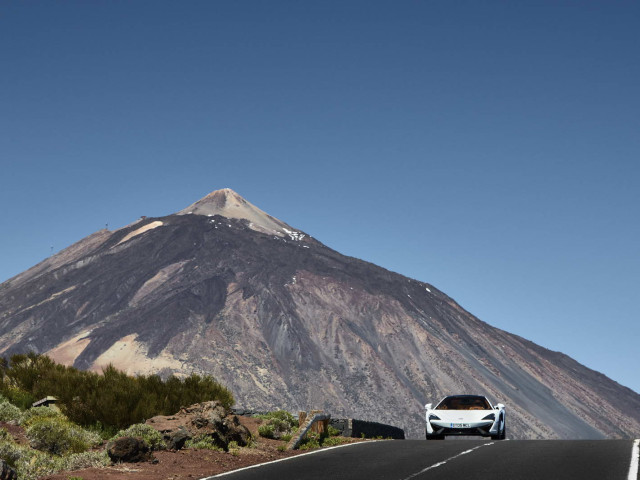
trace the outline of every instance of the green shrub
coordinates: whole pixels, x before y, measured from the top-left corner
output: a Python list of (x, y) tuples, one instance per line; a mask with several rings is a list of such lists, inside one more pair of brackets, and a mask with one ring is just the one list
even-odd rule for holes
[(320, 434), (313, 432), (309, 432), (302, 440), (298, 448), (301, 450), (309, 450), (324, 447), (335, 446), (340, 445), (344, 443), (348, 443), (350, 441), (347, 438), (335, 436), (332, 437), (325, 434)]
[(283, 439), (283, 437), (287, 437), (291, 438), (291, 434), (297, 430), (298, 420), (290, 413), (283, 410), (279, 410), (264, 415), (260, 415), (257, 417), (265, 420), (265, 423), (259, 427), (258, 432), (260, 436), (273, 439)]
[(334, 437), (329, 437), (322, 439), (321, 446), (325, 447), (334, 446), (340, 445), (345, 443), (349, 443), (348, 439), (343, 437), (333, 436)]
[(82, 453), (77, 453), (62, 457), (62, 469), (65, 470), (70, 471), (94, 467), (97, 468), (109, 465), (111, 462), (105, 449), (100, 451), (90, 451)]
[(149, 425), (143, 424), (134, 424), (128, 428), (120, 431), (112, 437), (110, 441), (123, 437), (139, 437), (143, 439), (151, 449), (155, 451), (159, 450), (163, 450), (167, 448), (167, 446), (162, 434)]
[(268, 424), (263, 424), (259, 426), (258, 431), (259, 435), (266, 438), (274, 439), (275, 437), (274, 427), (272, 425)]
[(230, 408), (234, 402), (231, 392), (211, 377), (193, 374), (185, 378), (170, 377), (164, 381), (157, 375), (130, 376), (112, 366), (105, 367), (102, 374), (77, 369), (57, 364), (46, 356), (30, 353), (26, 355), (13, 355), (8, 362), (0, 357), (0, 393), (24, 408), (29, 406), (32, 400), (51, 395), (58, 399), (57, 405), (70, 420), (84, 426), (99, 424), (108, 429), (122, 429), (156, 415), (170, 415), (176, 413), (183, 406), (206, 401), (219, 400), (225, 408)]
[(97, 444), (101, 441), (100, 437), (94, 433), (87, 431), (65, 419), (63, 416), (36, 416), (31, 418), (25, 432), (31, 446), (36, 449), (58, 455), (62, 455), (68, 453), (80, 453)]
[(29, 409), (35, 400), (34, 396), (27, 392), (18, 388), (12, 387), (9, 387), (2, 389), (3, 395), (14, 405), (23, 410)]
[(257, 418), (260, 418), (269, 422), (277, 423), (280, 422), (287, 424), (291, 430), (292, 429), (298, 426), (298, 419), (296, 418), (290, 413), (284, 410), (278, 410), (262, 415), (256, 415)]
[(0, 421), (7, 422), (11, 421), (15, 421), (19, 422), (22, 418), (22, 411), (17, 407), (11, 403), (10, 403), (8, 399), (0, 395)]
[(94, 451), (67, 455), (62, 457), (29, 448), (28, 446), (18, 444), (12, 440), (0, 440), (0, 458), (2, 458), (11, 466), (16, 469), (19, 480), (35, 480), (44, 476), (54, 474), (61, 470), (67, 470), (71, 471), (84, 468), (104, 466), (110, 464), (106, 451)]
[(235, 441), (230, 441), (228, 445), (228, 452), (234, 456), (238, 456), (240, 451), (239, 444)]
[(339, 436), (340, 436), (342, 432), (338, 429), (330, 425), (329, 424), (327, 431), (328, 435), (332, 437)]
[(108, 465), (109, 460), (105, 450), (71, 454), (62, 457), (33, 449), (15, 442), (12, 437), (7, 439), (0, 439), (0, 457), (16, 470), (20, 480), (35, 480), (44, 476), (54, 474), (61, 470), (75, 470), (83, 468), (96, 467)]
[(316, 449), (321, 447), (321, 444), (319, 438), (314, 436), (311, 437), (307, 436), (301, 442), (298, 447), (299, 450), (309, 450)]
[(4, 459), (11, 467), (15, 468), (20, 480), (35, 480), (40, 477), (47, 475), (53, 474), (62, 469), (61, 459), (47, 454), (16, 443), (12, 440), (10, 441), (2, 440), (0, 443), (0, 458)]
[(12, 438), (8, 439), (4, 439), (0, 440), (0, 458), (4, 459), (9, 465), (15, 467), (17, 461), (23, 457), (28, 454), (30, 455), (32, 451), (31, 449), (25, 446), (17, 444)]
[(36, 453), (29, 458), (24, 457), (18, 461), (15, 467), (20, 480), (36, 480), (48, 475), (51, 475), (56, 473), (63, 469), (62, 458), (60, 457), (49, 455), (42, 452), (32, 451)]
[(218, 451), (224, 451), (223, 449), (216, 445), (212, 437), (202, 434), (191, 439), (187, 440), (185, 444), (185, 448), (196, 449), (202, 449)]
[(58, 419), (62, 421), (68, 421), (68, 418), (61, 412), (57, 408), (43, 407), (34, 407), (27, 410), (22, 414), (21, 425), (27, 427), (33, 422), (37, 420), (44, 419)]

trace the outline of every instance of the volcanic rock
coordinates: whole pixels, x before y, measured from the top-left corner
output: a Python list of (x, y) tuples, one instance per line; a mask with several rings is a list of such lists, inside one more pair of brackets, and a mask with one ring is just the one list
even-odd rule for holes
[(142, 438), (138, 437), (120, 437), (112, 442), (109, 446), (107, 450), (108, 455), (113, 463), (134, 463), (152, 460), (152, 456), (150, 448)]
[(217, 401), (212, 401), (192, 405), (188, 407), (183, 407), (177, 414), (170, 416), (155, 416), (145, 422), (163, 434), (171, 449), (181, 449), (187, 439), (201, 436), (210, 437), (218, 447), (227, 450), (230, 442), (235, 441), (240, 446), (247, 446), (252, 438), (249, 430), (241, 424), (236, 416), (231, 414)]
[(320, 409), (342, 418), (358, 418), (402, 427), (411, 438), (424, 436), (424, 403), (436, 402), (446, 394), (482, 394), (507, 406), (510, 438), (635, 438), (640, 430), (640, 395), (561, 353), (554, 352), (481, 321), (431, 284), (399, 275), (372, 264), (336, 252), (301, 231), (265, 213), (229, 189), (216, 191), (176, 214), (155, 218), (143, 218), (116, 231), (100, 230), (0, 285), (0, 350), (5, 355), (28, 352), (45, 353), (58, 362), (98, 371), (110, 363), (133, 374), (209, 374), (231, 389), (239, 408), (268, 411), (281, 408), (293, 412)]

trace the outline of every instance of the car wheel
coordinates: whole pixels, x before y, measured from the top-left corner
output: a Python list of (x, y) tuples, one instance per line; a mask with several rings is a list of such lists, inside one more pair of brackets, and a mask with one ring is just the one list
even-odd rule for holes
[(427, 431), (426, 433), (426, 439), (429, 440), (444, 440), (444, 435), (439, 435), (429, 434)]
[(502, 425), (502, 432), (501, 432), (499, 437), (500, 440), (504, 440), (506, 437), (506, 422), (507, 421), (503, 420)]

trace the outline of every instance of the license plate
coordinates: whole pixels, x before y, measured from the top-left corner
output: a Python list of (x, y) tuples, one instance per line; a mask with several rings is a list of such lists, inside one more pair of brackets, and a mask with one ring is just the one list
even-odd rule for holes
[(450, 426), (450, 428), (469, 428), (470, 426), (470, 424), (466, 423), (451, 423)]

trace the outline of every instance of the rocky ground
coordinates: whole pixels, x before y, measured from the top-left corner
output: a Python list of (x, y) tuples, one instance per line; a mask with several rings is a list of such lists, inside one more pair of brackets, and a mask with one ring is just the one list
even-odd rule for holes
[[(155, 461), (140, 463), (124, 463), (101, 468), (93, 468), (68, 472), (63, 472), (45, 477), (41, 480), (67, 480), (71, 477), (79, 477), (83, 480), (160, 480), (197, 479), (253, 465), (271, 461), (304, 453), (304, 451), (282, 451), (277, 449), (286, 443), (282, 441), (266, 439), (258, 435), (258, 430), (261, 420), (253, 417), (238, 417), (240, 423), (249, 429), (255, 441), (252, 447), (238, 449), (235, 453), (230, 453), (207, 450), (186, 449), (175, 451), (159, 451), (153, 453)], [(350, 441), (360, 441), (358, 438)]]

